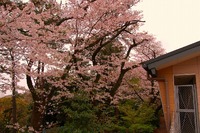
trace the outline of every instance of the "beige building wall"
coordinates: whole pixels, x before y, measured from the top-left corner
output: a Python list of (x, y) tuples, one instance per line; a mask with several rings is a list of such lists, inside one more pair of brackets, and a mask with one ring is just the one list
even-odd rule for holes
[[(164, 69), (158, 70), (158, 76), (157, 80), (159, 83), (160, 92), (163, 108), (164, 115), (166, 123), (166, 126), (171, 123), (172, 119), (173, 121), (173, 116), (175, 109), (176, 103), (175, 105), (175, 100), (174, 87), (175, 89), (174, 82), (174, 76), (179, 75), (196, 75), (196, 80), (197, 96), (198, 102), (200, 97), (200, 61), (200, 56), (180, 63), (179, 63)], [(198, 103), (198, 110), (200, 110), (200, 102), (199, 102)], [(170, 117), (170, 120), (168, 120), (169, 118), (167, 117)], [(170, 112), (168, 115), (168, 111)], [(168, 98), (168, 102), (167, 100)]]

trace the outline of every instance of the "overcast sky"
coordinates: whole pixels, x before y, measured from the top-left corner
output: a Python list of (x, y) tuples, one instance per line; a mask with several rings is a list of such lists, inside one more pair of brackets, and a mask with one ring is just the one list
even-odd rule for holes
[(163, 46), (166, 50), (168, 52), (182, 47), (192, 43), (200, 40), (200, 0), (143, 0), (143, 1), (139, 3), (137, 8), (143, 10), (144, 19), (146, 22), (144, 26), (143, 25), (143, 29), (156, 36), (157, 40), (161, 41)]

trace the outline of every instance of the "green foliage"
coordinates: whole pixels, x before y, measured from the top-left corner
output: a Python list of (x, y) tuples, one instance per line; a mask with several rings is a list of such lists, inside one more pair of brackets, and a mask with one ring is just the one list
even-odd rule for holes
[[(17, 107), (17, 120), (20, 125), (24, 125), (23, 126), (28, 124), (30, 120), (30, 112), (31, 110), (29, 108), (31, 100), (30, 99), (30, 94), (25, 94), (21, 95), (17, 95), (16, 99)], [(0, 128), (1, 132), (9, 132), (9, 131), (6, 127), (11, 121), (11, 115), (12, 111), (11, 102), (12, 97), (11, 96), (7, 96), (0, 99)]]
[(59, 132), (64, 133), (83, 133), (96, 132), (100, 130), (100, 125), (99, 125), (97, 117), (95, 113), (97, 112), (97, 108), (93, 106), (93, 105), (90, 100), (88, 95), (86, 92), (82, 92), (78, 91), (80, 92), (75, 92), (74, 97), (75, 98), (69, 99), (64, 101), (64, 105), (62, 106), (62, 110), (65, 115), (65, 125), (62, 127), (60, 127)]
[(121, 130), (128, 132), (135, 133), (153, 133), (154, 129), (155, 130), (158, 118), (154, 116), (156, 115), (155, 114), (154, 105), (151, 105), (151, 106), (144, 102), (142, 102), (140, 103), (134, 100), (127, 100), (119, 105), (120, 119), (119, 126), (118, 124), (118, 129)]
[(154, 105), (150, 106), (146, 103), (131, 99), (132, 100), (126, 100), (122, 102), (117, 106), (104, 104), (105, 103), (96, 103), (92, 102), (87, 93), (79, 91), (75, 93), (74, 98), (69, 99), (64, 101), (64, 103), (61, 108), (63, 112), (58, 116), (58, 121), (64, 121), (64, 125), (59, 127), (48, 130), (48, 133), (58, 132), (61, 133), (97, 133), (102, 132), (111, 133), (115, 132), (116, 133), (152, 133), (156, 127), (157, 118), (155, 115)]
[[(74, 92), (74, 98), (65, 99), (60, 106), (60, 113), (53, 117), (57, 117), (58, 125), (50, 129), (47, 129), (47, 133), (56, 133), (54, 132), (63, 133), (122, 133), (152, 133), (156, 127), (157, 121), (158, 120), (155, 116), (155, 106), (141, 101), (136, 99), (125, 100), (121, 102), (118, 106), (110, 105), (105, 104), (107, 103), (102, 103), (95, 101), (91, 100), (88, 93), (81, 91)], [(26, 95), (17, 96), (17, 106), (18, 104), (17, 113), (17, 117), (20, 125), (28, 125), (29, 121), (30, 113), (31, 110), (30, 105), (31, 99)], [(4, 127), (10, 122), (11, 114), (11, 97), (5, 97), (0, 99), (0, 105), (2, 105), (0, 108), (0, 125), (1, 131), (6, 132), (10, 131)]]

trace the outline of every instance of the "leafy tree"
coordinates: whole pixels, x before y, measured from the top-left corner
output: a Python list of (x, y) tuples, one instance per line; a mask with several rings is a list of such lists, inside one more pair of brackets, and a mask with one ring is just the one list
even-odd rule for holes
[[(18, 105), (16, 111), (16, 118), (18, 122), (15, 125), (17, 129), (17, 126), (26, 125), (30, 124), (30, 115), (31, 109), (29, 108), (30, 106), (31, 101), (29, 97), (30, 97), (30, 94), (26, 94), (20, 95), (22, 94), (17, 94), (16, 97), (16, 104)], [(7, 127), (13, 126), (12, 121), (12, 105), (10, 104), (12, 99), (12, 97), (11, 96), (7, 96), (0, 99), (0, 129), (2, 133), (6, 133), (11, 132), (9, 127), (8, 129)], [(27, 128), (25, 127), (23, 130), (24, 130)]]
[[(95, 102), (106, 102), (107, 106), (111, 104), (117, 104), (119, 100), (128, 96), (127, 92), (125, 97), (121, 90), (125, 91), (130, 88), (124, 78), (128, 72), (138, 67), (140, 62), (131, 59), (131, 54), (137, 46), (141, 46), (149, 42), (154, 42), (155, 38), (145, 32), (139, 32), (139, 28), (142, 22), (142, 16), (139, 11), (134, 10), (134, 7), (140, 0), (111, 0), (107, 1), (97, 0), (82, 0), (78, 1), (72, 0), (68, 0), (65, 4), (61, 5), (52, 0), (33, 0), (25, 4), (16, 4), (16, 2), (6, 3), (2, 4), (0, 12), (2, 14), (0, 20), (0, 45), (6, 48), (9, 43), (14, 49), (15, 54), (13, 55), (14, 59), (10, 67), (15, 66), (20, 66), (12, 72), (26, 75), (27, 85), (31, 93), (33, 100), (33, 107), (31, 120), (31, 124), (34, 130), (41, 132), (46, 125), (45, 116), (48, 111), (47, 109), (53, 104), (60, 102), (63, 97), (67, 98), (74, 96), (70, 93), (80, 89), (86, 91), (90, 94), (90, 98)], [(14, 80), (15, 85), (18, 81)], [(20, 60), (14, 60), (20, 57)], [(4, 57), (1, 62), (5, 61)]]
[(94, 133), (101, 132), (113, 132), (120, 133), (124, 132), (125, 133), (129, 132), (140, 133), (153, 133), (155, 128), (157, 127), (158, 119), (155, 115), (155, 109), (156, 105), (149, 105), (148, 102), (141, 102), (140, 100), (136, 99), (123, 100), (116, 106), (112, 105), (108, 106), (106, 104), (102, 104), (94, 105), (86, 92), (82, 92), (78, 91), (73, 98), (64, 101), (62, 105), (60, 105), (61, 109), (59, 114), (57, 114), (57, 119), (58, 123), (57, 127), (51, 128), (46, 131), (49, 133), (56, 132), (60, 132), (67, 133), (65, 132), (74, 133), (86, 133), (90, 132)]
[[(60, 128), (60, 132), (80, 132), (84, 133), (89, 132), (96, 132), (100, 131), (101, 127), (99, 126), (101, 126), (96, 115), (98, 108), (94, 106), (93, 105), (90, 98), (89, 99), (89, 95), (85, 92), (77, 91), (79, 92), (75, 92), (74, 97), (71, 99), (65, 100), (62, 107), (62, 110), (65, 115), (64, 118), (64, 120), (59, 120), (65, 122), (64, 127), (62, 127)], [(62, 115), (60, 116), (57, 117), (63, 119)]]
[(126, 100), (125, 102), (120, 104), (119, 106), (120, 118), (119, 126), (119, 130), (126, 132), (137, 133), (153, 133), (157, 125), (158, 120), (155, 116), (154, 114), (155, 112), (154, 105), (149, 106), (148, 103), (142, 102), (142, 103), (135, 100)]

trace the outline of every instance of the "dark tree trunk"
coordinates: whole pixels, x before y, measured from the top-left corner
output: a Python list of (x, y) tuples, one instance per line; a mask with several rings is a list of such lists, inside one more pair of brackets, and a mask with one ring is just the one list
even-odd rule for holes
[(41, 132), (43, 128), (42, 125), (43, 127), (44, 112), (42, 105), (43, 104), (37, 103), (36, 102), (38, 101), (34, 102), (33, 107), (31, 121), (31, 125), (34, 129), (35, 130), (39, 132)]
[[(45, 106), (44, 97), (36, 92), (36, 88), (38, 89), (42, 89), (39, 86), (42, 86), (42, 88), (44, 87), (42, 83), (34, 83), (38, 85), (36, 86), (34, 86), (32, 82), (31, 76), (27, 74), (26, 77), (27, 84), (30, 91), (32, 95), (33, 101), (33, 106), (31, 120), (31, 125), (35, 131), (40, 132), (41, 132), (43, 127), (42, 127), (44, 123), (43, 124), (44, 118)], [(27, 70), (29, 71), (27, 72), (31, 72), (31, 68), (33, 64), (33, 62), (31, 59), (28, 64)], [(40, 69), (40, 67), (38, 66), (39, 68), (37, 69)], [(37, 71), (40, 72), (40, 70)]]
[[(15, 89), (13, 89), (12, 96), (12, 124), (15, 125), (13, 124), (17, 123), (16, 114), (16, 98)], [(13, 129), (13, 133), (16, 133), (17, 132), (16, 129)]]
[[(12, 64), (11, 72), (11, 76), (12, 82), (11, 80), (12, 92), (12, 123), (13, 125), (17, 123), (16, 111), (17, 107), (16, 102), (16, 80), (15, 65), (15, 60), (12, 49), (10, 52), (10, 53)], [(13, 129), (13, 133), (15, 133), (18, 131), (15, 129)]]

